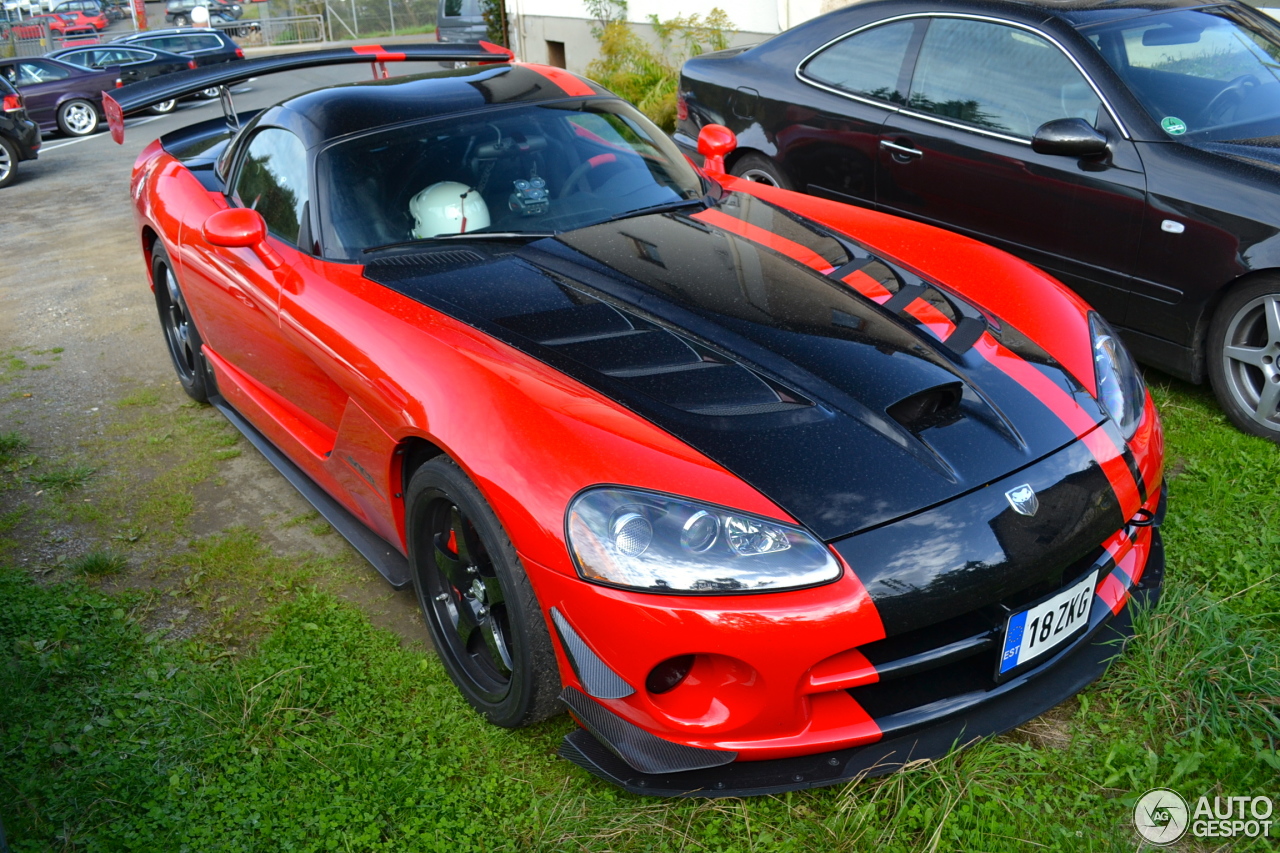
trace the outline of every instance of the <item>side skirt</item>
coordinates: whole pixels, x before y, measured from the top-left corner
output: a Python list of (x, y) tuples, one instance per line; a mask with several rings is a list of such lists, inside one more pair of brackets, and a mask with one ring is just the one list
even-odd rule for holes
[(394, 589), (403, 589), (412, 581), (407, 558), (374, 532), (333, 498), (288, 458), (219, 395), (210, 395), (209, 400), (245, 437), (361, 555), (365, 557)]

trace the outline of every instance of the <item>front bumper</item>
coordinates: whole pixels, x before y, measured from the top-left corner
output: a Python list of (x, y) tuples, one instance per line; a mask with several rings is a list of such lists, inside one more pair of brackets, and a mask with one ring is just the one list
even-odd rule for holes
[[(815, 754), (758, 761), (738, 761), (707, 767), (706, 756), (681, 751), (689, 748), (659, 738), (619, 718), (575, 688), (567, 688), (561, 699), (586, 727), (567, 735), (559, 755), (584, 769), (631, 792), (656, 796), (752, 796), (825, 786), (893, 772), (914, 761), (941, 757), (954, 749), (1008, 731), (1064, 701), (1101, 676), (1133, 635), (1131, 599), (1144, 607), (1157, 603), (1164, 576), (1164, 551), (1159, 529), (1153, 526), (1145, 566), (1116, 564), (1098, 588), (1088, 631), (1049, 660), (1025, 674), (980, 694), (957, 698), (950, 710), (941, 708), (914, 727), (905, 727), (892, 737), (866, 745)], [(636, 770), (631, 764), (654, 767), (702, 760), (703, 769), (647, 773)]]

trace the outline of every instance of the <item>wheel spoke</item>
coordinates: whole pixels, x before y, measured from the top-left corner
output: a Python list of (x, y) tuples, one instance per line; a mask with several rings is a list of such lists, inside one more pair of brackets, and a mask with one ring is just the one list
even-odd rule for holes
[(1270, 296), (1263, 301), (1263, 309), (1266, 320), (1268, 335), (1268, 344), (1273, 347), (1280, 345), (1280, 297)]
[(480, 626), (485, 644), (494, 663), (502, 674), (507, 675), (512, 671), (512, 661), (506, 640), (505, 633), (494, 612), (490, 610), (489, 614), (482, 620)]
[(492, 576), (482, 575), (480, 579), (483, 584), (485, 593), (485, 602), (491, 607), (504, 604), (505, 601), (500, 583), (496, 576)]
[(1263, 366), (1263, 357), (1265, 348), (1259, 348), (1240, 346), (1226, 346), (1223, 350), (1223, 354), (1230, 359), (1260, 368)]
[(450, 552), (447, 547), (447, 533), (438, 533), (433, 539), (435, 564), (446, 582), (461, 595), (468, 589), (467, 574), (465, 570), (467, 565), (464, 561)]
[(1280, 382), (1266, 381), (1261, 391), (1258, 406), (1254, 414), (1254, 419), (1262, 423), (1268, 423), (1276, 416), (1278, 404), (1280, 404)]

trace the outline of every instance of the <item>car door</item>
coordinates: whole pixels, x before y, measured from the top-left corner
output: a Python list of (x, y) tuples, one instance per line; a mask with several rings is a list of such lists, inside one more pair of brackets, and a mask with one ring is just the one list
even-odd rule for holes
[(25, 59), (16, 62), (16, 86), (22, 90), (29, 115), (33, 120), (46, 125), (56, 121), (56, 112), (59, 100), (67, 87), (65, 81), (72, 75), (69, 70), (54, 63), (38, 59)]
[(781, 105), (783, 119), (777, 123), (776, 141), (783, 163), (800, 190), (836, 200), (874, 206), (878, 140), (884, 120), (905, 102), (910, 80), (910, 63), (928, 21), (920, 18), (886, 23), (851, 33), (815, 51), (801, 63), (797, 76), (812, 88), (802, 103)]
[[(907, 106), (888, 117), (879, 141), (877, 199), (882, 209), (927, 221), (992, 243), (1052, 272), (1115, 322), (1124, 323), (1145, 202), (1145, 179), (1138, 155), (1090, 81), (1057, 43), (1023, 25), (968, 17), (932, 16), (916, 59)], [(1032, 151), (1031, 138), (1044, 122), (1067, 117), (1080, 117), (1108, 136), (1109, 153), (1101, 159), (1042, 154)]]

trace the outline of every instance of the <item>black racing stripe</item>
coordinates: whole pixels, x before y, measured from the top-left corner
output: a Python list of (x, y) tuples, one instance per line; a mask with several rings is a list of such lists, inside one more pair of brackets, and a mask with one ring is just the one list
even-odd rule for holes
[(1146, 483), (1131, 447), (1125, 440), (1118, 425), (1113, 419), (1108, 418), (1103, 424), (1103, 428), (1116, 446), (1122, 450), (1122, 457), (1133, 478), (1143, 505), (1147, 503), (1149, 495)]

